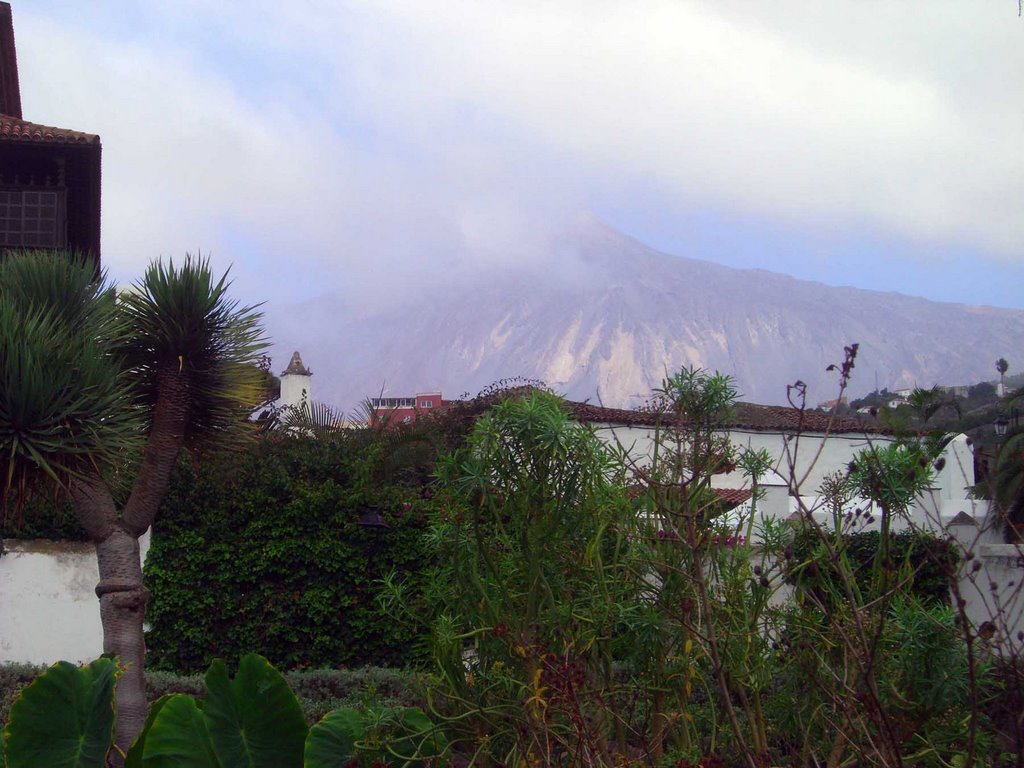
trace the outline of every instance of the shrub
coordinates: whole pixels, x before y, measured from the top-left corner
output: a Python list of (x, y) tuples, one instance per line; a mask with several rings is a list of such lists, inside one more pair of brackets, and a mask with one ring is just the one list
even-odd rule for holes
[[(835, 565), (829, 560), (821, 537), (828, 537), (833, 549), (845, 553), (856, 584), (866, 598), (872, 590), (873, 565), (881, 542), (881, 534), (877, 531), (862, 531), (843, 535), (841, 543), (836, 533), (803, 527), (795, 534), (789, 579), (801, 589), (815, 591), (819, 598), (828, 601), (827, 595), (840, 595), (841, 591), (836, 580)], [(950, 605), (950, 577), (955, 574), (959, 558), (958, 550), (949, 542), (925, 531), (907, 529), (891, 536), (890, 557), (896, 567), (912, 580), (908, 593), (927, 605)]]
[(89, 539), (73, 511), (69, 502), (52, 498), (37, 496), (27, 500), (19, 512), (20, 520), (15, 519), (14, 509), (17, 505), (13, 498), (8, 500), (7, 515), (0, 507), (0, 539), (7, 538), (30, 540), (34, 539), (88, 541)]
[[(422, 676), (416, 673), (382, 667), (364, 667), (356, 669), (314, 669), (285, 673), (285, 678), (298, 699), (307, 722), (314, 723), (330, 710), (343, 706), (361, 708), (368, 706), (391, 708), (412, 707), (423, 707), (424, 701), (419, 692), (425, 684)], [(151, 703), (168, 694), (180, 693), (202, 698), (205, 691), (204, 675), (200, 673), (183, 675), (165, 671), (151, 670), (146, 672), (146, 699)], [(44, 671), (47, 667), (24, 664), (0, 664), (0, 731), (6, 723), (10, 707), (22, 689)]]
[[(177, 470), (155, 529), (144, 575), (152, 594), (147, 641), (153, 668), (188, 672), (205, 668), (216, 655), (234, 663), (245, 651), (256, 650), (282, 669), (322, 666), (381, 664), (400, 666), (417, 662), (421, 656), (417, 632), (388, 616), (378, 604), (379, 579), (394, 569), (415, 585), (420, 579), (425, 557), (421, 544), (422, 515), (431, 500), (421, 498), (421, 488), (373, 483), (373, 468), (380, 458), (378, 448), (361, 433), (328, 440), (268, 438), (242, 453), (213, 458), (197, 467), (183, 463)], [(382, 509), (390, 529), (369, 531), (356, 524), (361, 513), (370, 503)]]
[(29, 664), (0, 664), (0, 731), (7, 721), (10, 707), (22, 689), (26, 687), (37, 676), (46, 668)]

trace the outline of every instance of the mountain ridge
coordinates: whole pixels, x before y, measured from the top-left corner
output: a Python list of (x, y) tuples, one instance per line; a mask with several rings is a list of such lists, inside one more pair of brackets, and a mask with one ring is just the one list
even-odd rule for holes
[(857, 342), (861, 348), (851, 394), (873, 390), (876, 371), (880, 386), (894, 387), (978, 380), (990, 375), (994, 360), (1024, 348), (1024, 310), (936, 302), (906, 294), (827, 285), (761, 269), (739, 269), (712, 262), (662, 253), (594, 219), (584, 219), (551, 238), (547, 273), (511, 265), (466, 270), (428, 293), (373, 312), (346, 312), (335, 295), (270, 314), (267, 322), (275, 341), (274, 360), (284, 360), (297, 348), (318, 374), (313, 383), (315, 398), (346, 408), (384, 389), (394, 395), (441, 389), (447, 397), (478, 390), (499, 379), (515, 376), (538, 378), (576, 400), (596, 400), (619, 407), (635, 406), (665, 374), (687, 363), (733, 375), (745, 398), (767, 403), (785, 403), (786, 385), (800, 379), (808, 383), (811, 403), (835, 397), (839, 388), (826, 366), (841, 361), (844, 346)]

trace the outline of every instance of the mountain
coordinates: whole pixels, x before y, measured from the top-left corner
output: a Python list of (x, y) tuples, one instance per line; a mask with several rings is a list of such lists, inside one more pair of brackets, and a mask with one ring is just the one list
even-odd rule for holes
[(828, 286), (761, 270), (742, 270), (658, 252), (592, 218), (583, 218), (567, 231), (552, 237), (543, 270), (510, 266), (470, 270), (414, 298), (370, 312), (346, 310), (344, 300), (332, 295), (268, 314), (268, 327), (274, 341), (274, 368), (282, 368), (295, 349), (314, 370), (313, 398), (346, 408), (382, 391), (393, 396), (441, 390), (447, 399), (478, 390), (504, 377), (537, 378), (574, 399), (598, 401), (617, 407), (634, 407), (668, 373), (687, 363), (733, 375), (744, 400), (767, 403), (786, 402), (787, 385), (799, 379), (807, 383), (809, 404), (837, 396), (837, 376), (825, 367), (842, 361), (844, 345), (860, 344), (849, 394), (857, 395), (881, 387), (961, 383), (991, 378), (998, 356), (1013, 361), (1024, 348), (1024, 311), (940, 303), (904, 295)]

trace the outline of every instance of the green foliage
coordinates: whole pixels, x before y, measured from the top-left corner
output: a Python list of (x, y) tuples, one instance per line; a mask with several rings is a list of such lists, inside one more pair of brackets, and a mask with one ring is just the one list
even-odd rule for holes
[(83, 668), (63, 661), (55, 664), (23, 690), (11, 709), (10, 719), (3, 733), (2, 746), (9, 768), (104, 768), (113, 733), (114, 717), (113, 696), (117, 667), (111, 659), (102, 658)]
[(208, 723), (199, 704), (190, 697), (178, 694), (170, 696), (155, 703), (142, 732), (127, 754), (126, 768), (176, 768), (183, 765), (192, 768), (221, 768), (222, 764), (215, 753)]
[[(838, 570), (841, 566), (852, 578), (862, 599), (867, 602), (879, 597), (875, 575), (883, 533), (874, 530), (843, 534), (802, 527), (794, 533), (787, 577), (801, 592), (812, 593), (821, 604), (832, 605), (846, 601), (846, 596), (840, 583)], [(950, 581), (955, 575), (960, 557), (955, 545), (930, 533), (908, 529), (890, 536), (889, 562), (881, 564), (898, 574), (907, 594), (926, 605), (950, 605)]]
[(426, 688), (423, 673), (389, 668), (367, 667), (355, 669), (319, 670), (300, 670), (284, 673), (290, 687), (295, 692), (307, 721), (311, 723), (317, 721), (329, 711), (341, 707), (362, 708), (371, 703), (375, 706), (387, 708), (399, 708), (424, 707), (422, 691)]
[(396, 709), (375, 709), (364, 712), (343, 708), (330, 713), (312, 728), (305, 745), (305, 768), (332, 768), (353, 757), (357, 765), (385, 765), (406, 768), (421, 768), (443, 754), (447, 747), (446, 740), (421, 710), (412, 708)]
[[(802, 734), (801, 751), (813, 754), (852, 752), (855, 756), (866, 750), (856, 732), (880, 741), (891, 739), (888, 758), (878, 764), (893, 765), (897, 754), (908, 763), (930, 765), (961, 764), (971, 732), (970, 673), (972, 663), (958, 630), (956, 612), (946, 604), (925, 604), (901, 594), (891, 601), (889, 610), (882, 612), (839, 606), (826, 620), (815, 612), (799, 611), (790, 614), (775, 675), (779, 693), (779, 722), (788, 732)], [(870, 650), (858, 644), (855, 617), (872, 629), (868, 642), (876, 647)], [(975, 663), (977, 685), (989, 685), (983, 665)], [(975, 733), (976, 744), (980, 746), (990, 741), (984, 731)]]
[(186, 445), (194, 446), (215, 438), (222, 438), (225, 432), (236, 432), (247, 424), (244, 417), (262, 401), (266, 381), (259, 365), (266, 344), (260, 324), (261, 316), (256, 307), (242, 307), (228, 296), (227, 273), (218, 280), (212, 274), (208, 259), (187, 257), (179, 268), (172, 262), (154, 261), (141, 279), (121, 299), (120, 308), (126, 333), (120, 349), (132, 374), (132, 383), (137, 402), (148, 409), (156, 405), (161, 376), (171, 372), (187, 379), (189, 416), (185, 436)]
[[(315, 723), (330, 711), (341, 707), (364, 708), (368, 706), (398, 709), (426, 706), (422, 693), (425, 686), (425, 674), (390, 668), (365, 667), (353, 669), (314, 669), (284, 672), (288, 686), (295, 693), (307, 724)], [(146, 670), (146, 699), (151, 703), (171, 694), (182, 693), (201, 698), (205, 690), (205, 680), (202, 674), (181, 675), (159, 670)], [(7, 722), (11, 705), (23, 689), (46, 669), (26, 664), (0, 664), (0, 731)]]
[(204, 702), (203, 715), (208, 725), (214, 750), (220, 763), (243, 768), (270, 768), (297, 763), (301, 760), (307, 729), (299, 704), (282, 676), (263, 658), (254, 654), (247, 654), (241, 658), (235, 678), (230, 680), (225, 662), (218, 659), (212, 663), (206, 675), (207, 693)]
[[(1000, 445), (996, 454), (993, 472), (989, 482), (992, 496), (1006, 520), (1005, 536), (1008, 542), (1020, 542), (1024, 536), (1024, 428), (1015, 422)], [(1019, 415), (1024, 408), (1024, 387), (1007, 400), (1006, 406), (1011, 413)]]
[[(593, 447), (588, 430), (567, 420), (556, 398), (530, 391), (496, 404), (470, 431), (465, 447), (441, 466), (442, 503), (429, 536), (439, 564), (429, 592), (438, 679), (428, 691), (458, 752), (484, 762), (568, 765), (680, 764), (739, 765), (967, 764), (986, 741), (970, 714), (971, 664), (948, 593), (958, 554), (948, 543), (919, 533), (893, 534), (889, 522), (906, 513), (931, 480), (931, 443), (911, 438), (864, 452), (820, 494), (833, 499), (839, 523), (849, 498), (865, 495), (886, 511), (881, 532), (834, 537), (811, 521), (795, 543), (790, 523), (762, 519), (757, 511), (761, 480), (773, 462), (765, 452), (735, 450), (722, 423), (736, 394), (727, 377), (686, 369), (663, 383), (650, 404), (657, 426), (652, 447), (641, 459)], [(727, 510), (711, 484), (716, 474), (741, 470), (752, 492), (753, 510)], [(787, 579), (796, 586), (796, 604), (778, 599)]]
[(605, 739), (612, 722), (608, 709), (613, 697), (611, 667), (617, 630), (634, 605), (629, 592), (636, 588), (624, 569), (628, 545), (625, 535), (632, 514), (621, 487), (615, 483), (613, 454), (585, 427), (570, 421), (557, 396), (532, 391), (499, 402), (475, 423), (464, 448), (445, 460), (439, 474), (443, 504), (429, 535), (438, 564), (430, 579), (428, 620), (433, 624), (433, 649), (440, 679), (433, 690), (437, 706), (451, 717), (447, 722), (452, 739), (474, 749), (480, 733), (489, 737), (480, 754), (505, 762), (537, 760), (549, 765), (553, 750), (572, 754)]
[[(168, 693), (152, 703), (142, 731), (123, 759), (126, 768), (330, 768), (356, 761), (355, 765), (424, 766), (447, 750), (446, 740), (419, 708), (368, 706), (363, 709), (343, 708), (331, 711), (310, 730), (284, 677), (259, 655), (247, 654), (241, 659), (236, 677), (230, 680), (225, 663), (217, 659), (207, 672), (203, 700), (184, 693)], [(9, 768), (105, 768), (113, 740), (115, 663), (104, 657), (81, 669), (63, 661), (42, 673), (16, 699), (0, 748), (0, 765)]]
[(362, 715), (354, 709), (339, 709), (329, 713), (311, 729), (305, 747), (304, 758), (307, 765), (323, 763), (332, 756), (346, 758), (352, 755), (356, 749), (356, 744), (363, 736), (365, 732)]
[(12, 488), (21, 491), (43, 478), (62, 486), (86, 470), (107, 471), (123, 462), (126, 453), (141, 445), (140, 413), (130, 407), (130, 392), (121, 367), (110, 364), (123, 329), (115, 314), (113, 296), (103, 279), (97, 280), (91, 265), (62, 254), (32, 253), (0, 260), (0, 502)]
[(11, 706), (21, 691), (46, 669), (29, 664), (0, 664), (0, 735), (7, 723)]
[[(5, 538), (28, 540), (40, 539), (58, 541), (88, 541), (89, 537), (78, 520), (70, 503), (59, 496), (37, 494), (29, 496), (22, 504), (20, 518), (16, 520), (14, 515), (9, 515), (6, 519), (0, 514), (0, 539)], [(17, 501), (12, 498), (7, 501), (12, 509), (17, 506)]]
[(859, 453), (850, 468), (848, 483), (854, 495), (873, 500), (880, 505), (883, 511), (883, 516), (904, 514), (909, 510), (917, 496), (927, 488), (931, 477), (931, 457), (925, 447), (914, 444), (891, 443), (883, 446), (873, 446)]
[[(427, 562), (421, 539), (424, 512), (432, 505), (418, 486), (376, 485), (372, 482), (380, 457), (376, 446), (364, 432), (348, 432), (327, 441), (285, 436), (259, 440), (241, 452), (209, 458), (198, 466), (183, 463), (176, 473), (155, 529), (144, 576), (152, 594), (147, 641), (152, 666), (162, 669), (188, 671), (205, 668), (216, 654), (234, 662), (248, 649), (256, 649), (282, 668), (386, 663), (397, 666), (417, 662), (423, 652), (415, 628), (397, 622), (379, 606), (380, 580), (393, 568), (417, 586)], [(383, 509), (391, 529), (367, 530), (356, 525), (360, 514), (370, 503)]]

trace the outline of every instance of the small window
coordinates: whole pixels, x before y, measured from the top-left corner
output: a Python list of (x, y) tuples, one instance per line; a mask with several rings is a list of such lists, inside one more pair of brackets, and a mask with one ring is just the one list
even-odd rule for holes
[(411, 423), (413, 419), (412, 420), (412, 416), (404, 416), (402, 420), (403, 423)]
[(422, 408), (432, 408), (433, 405), (432, 400), (422, 400), (420, 406)]
[(65, 204), (65, 190), (57, 189), (5, 188), (0, 190), (0, 247), (38, 247), (51, 248), (66, 245)]

